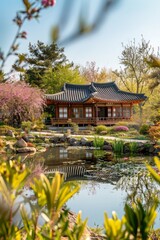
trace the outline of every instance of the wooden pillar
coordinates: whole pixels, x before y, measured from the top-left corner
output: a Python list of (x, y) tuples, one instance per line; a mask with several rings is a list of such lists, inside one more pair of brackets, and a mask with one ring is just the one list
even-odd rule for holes
[(123, 104), (121, 104), (122, 112), (122, 118), (124, 118), (123, 109)]
[(86, 118), (85, 111), (85, 105), (83, 105), (83, 118)]
[(67, 108), (68, 106), (68, 117), (70, 120), (71, 116), (71, 104), (68, 104)]
[(55, 108), (55, 118), (59, 118), (59, 107), (56, 103)]
[(132, 102), (130, 105), (130, 119), (132, 116)]

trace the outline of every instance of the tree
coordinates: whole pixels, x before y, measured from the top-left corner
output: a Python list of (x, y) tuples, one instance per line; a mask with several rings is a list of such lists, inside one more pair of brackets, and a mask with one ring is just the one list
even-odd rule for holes
[(97, 67), (95, 62), (93, 61), (91, 62), (87, 62), (85, 67), (81, 67), (80, 71), (82, 76), (84, 77), (86, 82), (88, 83), (93, 82), (105, 82), (109, 80), (110, 81), (114, 79), (115, 79), (115, 74), (111, 71), (107, 71), (106, 68), (99, 69), (101, 68)]
[[(150, 44), (150, 42), (146, 42), (143, 37), (140, 42), (137, 46), (135, 40), (126, 45), (122, 44), (123, 48), (122, 54), (120, 58), (120, 64), (124, 67), (119, 71), (117, 70), (113, 72), (118, 76), (119, 80), (119, 82), (123, 85), (124, 89), (130, 92), (141, 93), (145, 93), (147, 88), (148, 89), (149, 80), (148, 76), (150, 71), (150, 68), (147, 63), (145, 59), (149, 59), (148, 58), (152, 53), (153, 55), (153, 49)], [(139, 104), (140, 115), (140, 119), (142, 119), (142, 104)]]
[(65, 82), (82, 83), (84, 82), (84, 78), (80, 74), (78, 66), (74, 67), (73, 64), (68, 61), (64, 53), (64, 49), (59, 47), (55, 42), (50, 45), (46, 45), (40, 41), (35, 45), (29, 45), (29, 50), (30, 54), (28, 55), (24, 54), (19, 56), (19, 60), (17, 62), (14, 67), (17, 71), (21, 71), (23, 73), (21, 78), (33, 86), (37, 86), (44, 90), (48, 93), (54, 93), (61, 90), (62, 87)]
[(20, 53), (19, 58), (14, 66), (14, 69), (23, 73), (24, 73), (23, 79), (27, 82), (34, 86), (40, 86), (43, 80), (43, 78), (46, 72), (50, 69), (54, 70), (54, 71), (60, 66), (65, 66), (69, 67), (73, 65), (69, 62), (64, 54), (64, 49), (62, 48), (58, 48), (58, 46), (55, 42), (50, 45), (46, 45), (42, 42), (38, 41), (36, 45), (29, 44), (29, 54), (21, 54)]
[(150, 55), (148, 59), (146, 59), (146, 61), (150, 67), (151, 73), (150, 72), (149, 76), (152, 80), (149, 86), (151, 90), (153, 90), (157, 87), (160, 86), (160, 58), (153, 55)]
[(1, 83), (0, 86), (0, 100), (1, 104), (0, 107), (0, 111), (2, 114), (2, 118), (3, 120), (7, 120), (11, 125), (18, 125), (23, 121), (31, 120), (39, 118), (43, 111), (43, 107), (45, 106), (45, 100), (44, 95), (42, 91), (36, 88), (31, 87), (27, 84), (17, 82), (19, 83)]
[(49, 94), (54, 93), (61, 91), (62, 87), (63, 87), (64, 83), (72, 83), (83, 84), (85, 81), (85, 79), (81, 76), (79, 72), (79, 68), (77, 67), (59, 66), (55, 71), (51, 69), (48, 69), (45, 74), (43, 78), (43, 80), (40, 86), (43, 89)]

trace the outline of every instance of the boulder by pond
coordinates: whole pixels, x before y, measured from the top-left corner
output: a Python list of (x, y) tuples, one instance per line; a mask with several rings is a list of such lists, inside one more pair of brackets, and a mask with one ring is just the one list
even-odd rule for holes
[(22, 148), (23, 147), (19, 148), (16, 149), (16, 153), (31, 153), (29, 152), (33, 153), (36, 153), (36, 148), (32, 147), (24, 147)]

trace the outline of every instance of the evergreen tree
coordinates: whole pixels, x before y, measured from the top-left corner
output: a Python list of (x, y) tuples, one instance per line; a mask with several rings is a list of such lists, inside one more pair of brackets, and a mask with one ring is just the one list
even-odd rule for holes
[(46, 45), (42, 42), (38, 41), (36, 45), (29, 44), (29, 54), (23, 54), (19, 55), (19, 58), (14, 66), (14, 69), (18, 71), (23, 72), (23, 76), (22, 79), (33, 86), (37, 86), (41, 88), (43, 85), (44, 87), (43, 80), (46, 73), (47, 75), (49, 70), (53, 71), (54, 72), (58, 71), (59, 67), (72, 68), (73, 64), (69, 62), (64, 53), (64, 49), (57, 46), (57, 44), (53, 43), (50, 45)]

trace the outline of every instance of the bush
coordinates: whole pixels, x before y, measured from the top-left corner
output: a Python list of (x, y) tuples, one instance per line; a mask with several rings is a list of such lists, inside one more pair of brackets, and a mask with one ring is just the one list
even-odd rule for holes
[(96, 127), (95, 130), (97, 134), (99, 134), (104, 131), (106, 131), (107, 133), (108, 129), (105, 125), (100, 125)]
[(143, 124), (140, 128), (139, 133), (143, 135), (147, 135), (149, 132), (149, 130), (150, 126), (146, 124)]
[(74, 133), (78, 133), (79, 132), (79, 128), (78, 124), (77, 124), (73, 122), (70, 123), (70, 124), (72, 128), (73, 132)]
[(117, 125), (115, 126), (125, 126), (129, 128), (129, 129), (132, 128), (138, 130), (139, 130), (139, 124), (135, 122), (119, 122), (115, 124)]
[(129, 128), (126, 126), (116, 126), (115, 128), (114, 126), (114, 131), (121, 132), (125, 131), (129, 131)]
[(0, 128), (0, 134), (5, 134), (10, 130), (14, 132), (15, 132), (15, 128), (8, 125), (1, 125)]
[(154, 141), (158, 141), (160, 138), (160, 122), (158, 123), (156, 124), (158, 125), (151, 126), (149, 129), (149, 135)]
[(29, 131), (32, 129), (32, 122), (28, 121), (23, 121), (21, 124), (21, 128), (26, 131), (26, 130)]

